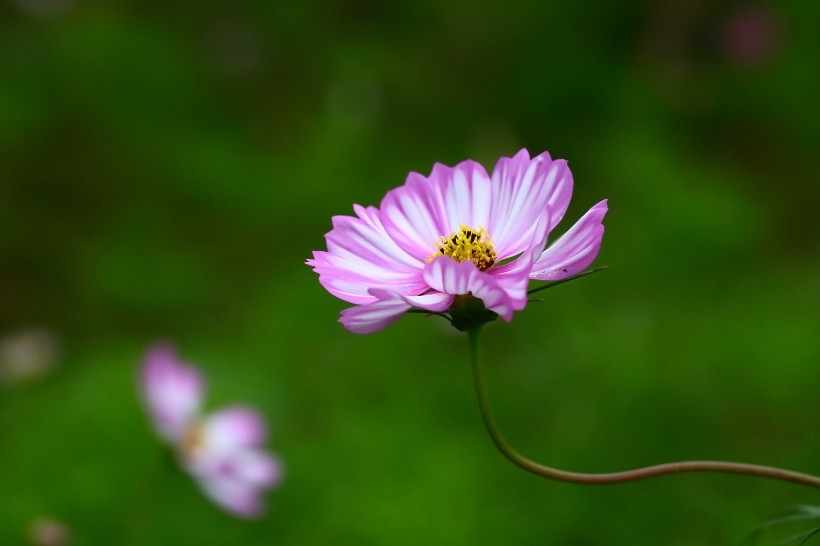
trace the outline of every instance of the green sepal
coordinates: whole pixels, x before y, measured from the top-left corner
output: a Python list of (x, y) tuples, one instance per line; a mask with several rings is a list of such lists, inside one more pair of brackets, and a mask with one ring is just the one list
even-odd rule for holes
[(448, 311), (453, 326), (460, 331), (465, 331), (477, 329), (483, 325), (498, 319), (498, 314), (486, 308), (483, 303), (482, 300), (471, 295), (461, 295), (455, 297), (452, 305)]

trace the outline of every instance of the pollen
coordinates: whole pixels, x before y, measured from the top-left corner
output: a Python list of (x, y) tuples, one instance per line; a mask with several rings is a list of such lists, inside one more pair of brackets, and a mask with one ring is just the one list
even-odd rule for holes
[(436, 244), (437, 250), (426, 259), (427, 264), (442, 256), (448, 256), (459, 262), (468, 261), (474, 262), (481, 272), (491, 268), (497, 259), (497, 255), (493, 248), (493, 243), (486, 231), (481, 227), (475, 229), (462, 224), (458, 231), (446, 237), (441, 237)]
[(187, 428), (182, 437), (180, 446), (183, 452), (187, 454), (190, 454), (197, 451), (205, 446), (206, 440), (204, 431), (202, 425), (198, 423), (194, 423)]

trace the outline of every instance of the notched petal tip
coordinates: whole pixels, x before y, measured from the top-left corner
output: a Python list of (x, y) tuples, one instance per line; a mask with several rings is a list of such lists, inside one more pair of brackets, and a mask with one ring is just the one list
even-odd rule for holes
[(563, 235), (554, 243), (546, 249), (536, 261), (533, 266), (530, 278), (540, 280), (556, 281), (578, 274), (590, 265), (598, 255), (605, 229), (602, 223), (608, 209), (607, 200), (602, 200), (590, 209)]

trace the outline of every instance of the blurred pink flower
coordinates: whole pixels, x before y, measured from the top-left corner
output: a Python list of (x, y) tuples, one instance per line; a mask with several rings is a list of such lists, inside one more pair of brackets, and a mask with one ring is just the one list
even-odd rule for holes
[(429, 178), (412, 171), (403, 185), (388, 192), (378, 208), (354, 205), (355, 216), (333, 216), (333, 228), (326, 236), (328, 251), (316, 251), (308, 262), (319, 275), (320, 282), (331, 294), (356, 305), (341, 312), (340, 322), (353, 333), (372, 333), (385, 327), (412, 308), (439, 313), (447, 312), (459, 297), (478, 297), (486, 308), (510, 322), (513, 312), (524, 308), (527, 302), (527, 287), (530, 279), (557, 281), (578, 273), (592, 263), (599, 251), (604, 229), (602, 221), (607, 211), (606, 199), (593, 207), (550, 247), (546, 246), (548, 235), (564, 216), (572, 194), (573, 178), (565, 160), (554, 160), (545, 152), (531, 159), (525, 148), (511, 158), (501, 157), (490, 176), (480, 164), (467, 159), (454, 167), (435, 164)]
[(59, 520), (46, 516), (42, 516), (34, 520), (30, 525), (28, 533), (28, 540), (34, 546), (67, 546), (71, 541), (71, 534), (67, 526)]
[(267, 436), (266, 425), (258, 412), (250, 407), (237, 405), (224, 408), (209, 415), (203, 415), (201, 410), (204, 387), (202, 376), (194, 366), (181, 362), (170, 344), (157, 344), (150, 348), (144, 359), (141, 371), (141, 386), (142, 394), (157, 433), (173, 447), (183, 468), (194, 477), (208, 497), (225, 510), (241, 517), (254, 517), (262, 514), (262, 490), (275, 486), (281, 479), (282, 471), (280, 461), (261, 447)]
[(785, 25), (778, 13), (772, 7), (760, 6), (743, 6), (732, 11), (726, 20), (723, 31), (724, 48), (728, 56), (733, 60), (739, 63), (748, 65), (761, 64), (772, 59), (784, 44)]

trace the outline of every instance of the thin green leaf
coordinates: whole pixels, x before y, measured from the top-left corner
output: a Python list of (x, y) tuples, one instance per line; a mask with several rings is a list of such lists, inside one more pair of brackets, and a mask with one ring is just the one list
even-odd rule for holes
[(409, 313), (423, 314), (428, 317), (433, 316), (437, 316), (441, 317), (445, 319), (452, 324), (453, 322), (450, 316), (445, 313), (441, 312), (430, 312), (430, 311), (418, 308), (412, 308), (407, 311)]
[[(820, 507), (809, 505), (794, 505), (783, 510), (776, 515), (771, 517), (757, 526), (755, 530), (751, 532), (743, 544), (750, 546), (756, 545), (765, 530), (780, 524), (801, 521), (805, 521), (820, 518)], [(779, 544), (786, 544), (799, 540), (805, 541), (816, 533), (820, 531), (820, 527), (808, 533), (803, 533), (789, 537)]]
[(800, 541), (800, 545), (804, 544), (807, 540), (819, 532), (820, 532), (820, 528), (815, 528), (815, 529), (805, 535), (805, 537)]
[(779, 514), (765, 521), (758, 526), (758, 529), (768, 528), (781, 523), (806, 520), (820, 518), (820, 507), (808, 505), (796, 505), (786, 509)]
[(776, 546), (785, 546), (785, 545), (797, 542), (799, 546), (806, 543), (805, 542), (819, 531), (820, 531), (820, 528), (816, 528), (811, 531), (807, 532), (803, 532), (786, 538), (778, 542)]

